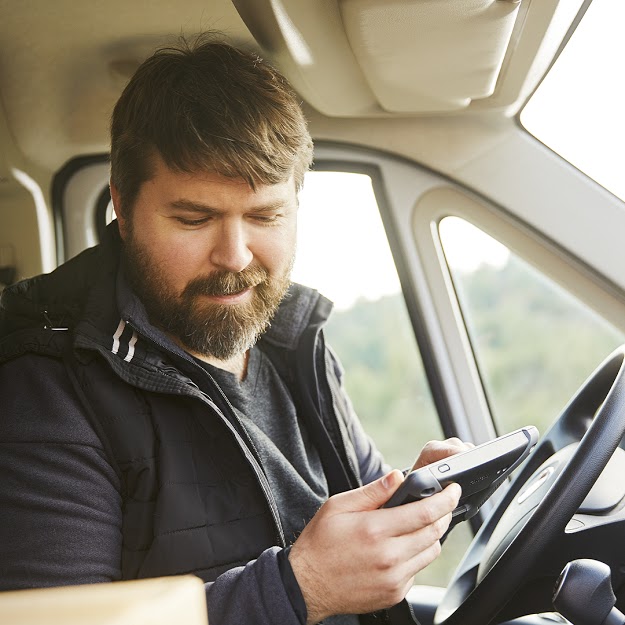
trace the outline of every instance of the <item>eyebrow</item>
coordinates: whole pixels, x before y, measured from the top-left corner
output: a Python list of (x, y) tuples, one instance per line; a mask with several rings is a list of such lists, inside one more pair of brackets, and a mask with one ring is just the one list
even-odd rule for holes
[[(209, 205), (184, 199), (180, 199), (169, 203), (169, 207), (175, 210), (182, 210), (186, 212), (200, 213), (206, 215), (220, 215), (223, 211)], [(287, 207), (287, 203), (281, 200), (271, 203), (250, 208), (247, 212), (254, 213), (269, 213), (281, 210)]]

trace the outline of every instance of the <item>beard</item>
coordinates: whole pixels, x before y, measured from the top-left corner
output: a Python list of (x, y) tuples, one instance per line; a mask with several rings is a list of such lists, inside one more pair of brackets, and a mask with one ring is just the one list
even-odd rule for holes
[[(191, 353), (227, 360), (246, 351), (255, 344), (268, 327), (290, 285), (290, 275), (293, 264), (294, 256), (282, 276), (271, 276), (266, 269), (257, 264), (250, 265), (240, 272), (219, 271), (196, 278), (189, 282), (179, 295), (168, 282), (166, 269), (156, 265), (146, 250), (140, 246), (130, 231), (122, 249), (125, 274), (131, 287), (144, 306), (151, 323), (173, 337)], [(206, 301), (205, 296), (223, 296), (238, 293), (247, 288), (253, 288), (252, 300), (239, 304), (222, 304)]]

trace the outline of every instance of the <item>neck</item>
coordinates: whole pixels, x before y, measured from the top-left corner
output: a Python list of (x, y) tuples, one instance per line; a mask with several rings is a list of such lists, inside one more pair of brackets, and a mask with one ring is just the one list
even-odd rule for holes
[(200, 360), (218, 368), (225, 370), (236, 375), (238, 380), (241, 381), (245, 379), (246, 375), (249, 356), (249, 350), (242, 353), (237, 354), (227, 360), (223, 360), (202, 354), (192, 353), (193, 356)]
[(191, 350), (186, 346), (173, 334), (166, 333), (177, 345), (197, 359), (213, 366), (227, 371), (236, 375), (238, 380), (241, 381), (245, 379), (247, 372), (247, 368), (249, 356), (249, 349), (234, 355), (230, 358), (224, 360), (208, 355), (196, 352)]

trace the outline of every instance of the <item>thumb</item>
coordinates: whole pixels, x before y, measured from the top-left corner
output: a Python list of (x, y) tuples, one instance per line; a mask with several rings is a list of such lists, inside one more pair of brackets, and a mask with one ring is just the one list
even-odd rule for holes
[(398, 470), (395, 469), (384, 476), (362, 487), (343, 493), (334, 497), (335, 503), (342, 511), (349, 512), (372, 510), (376, 510), (386, 502), (404, 480), (403, 474)]

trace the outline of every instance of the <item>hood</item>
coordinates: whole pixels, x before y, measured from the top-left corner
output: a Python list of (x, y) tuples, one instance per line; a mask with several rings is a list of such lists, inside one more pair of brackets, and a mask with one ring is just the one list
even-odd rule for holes
[(117, 271), (120, 241), (118, 232), (115, 228), (107, 231), (105, 240), (102, 244), (84, 251), (52, 272), (24, 280), (4, 290), (0, 296), (0, 342), (14, 332), (27, 329), (56, 328), (72, 329), (85, 314), (91, 295), (102, 288)]

